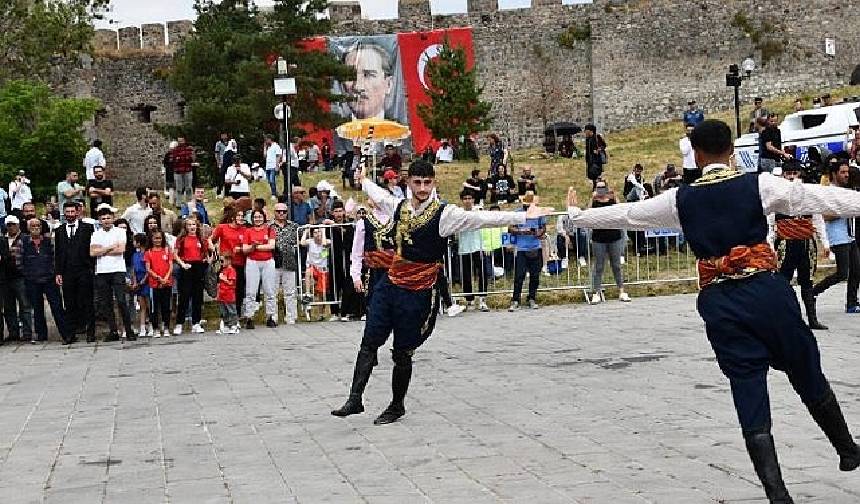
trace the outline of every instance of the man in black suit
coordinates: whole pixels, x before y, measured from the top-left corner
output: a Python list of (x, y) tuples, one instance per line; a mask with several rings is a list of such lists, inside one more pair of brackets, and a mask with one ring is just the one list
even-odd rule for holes
[(90, 242), (94, 229), (93, 225), (81, 222), (82, 207), (77, 202), (69, 201), (64, 204), (63, 213), (67, 222), (55, 230), (55, 262), (56, 284), (62, 288), (68, 326), (73, 335), (71, 341), (76, 340), (75, 334), (85, 327), (88, 342), (95, 342), (95, 319), (93, 306), (94, 284), (94, 260), (90, 255)]

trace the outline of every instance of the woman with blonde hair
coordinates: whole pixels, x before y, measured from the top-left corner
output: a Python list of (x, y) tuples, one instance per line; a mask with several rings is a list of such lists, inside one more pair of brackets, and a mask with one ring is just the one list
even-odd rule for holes
[(174, 258), (181, 268), (181, 273), (179, 277), (179, 296), (176, 315), (176, 325), (174, 331), (174, 335), (182, 334), (182, 326), (190, 299), (191, 307), (192, 333), (201, 333), (205, 332), (200, 323), (202, 312), (205, 267), (209, 248), (207, 240), (203, 237), (202, 228), (196, 218), (188, 217), (184, 221), (182, 230), (175, 242)]

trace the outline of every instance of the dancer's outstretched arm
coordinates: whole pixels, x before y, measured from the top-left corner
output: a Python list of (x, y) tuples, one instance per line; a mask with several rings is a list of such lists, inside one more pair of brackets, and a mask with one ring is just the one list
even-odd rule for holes
[(834, 186), (825, 186), (814, 184), (805, 184), (800, 181), (791, 181), (768, 174), (761, 174), (759, 178), (759, 190), (763, 208), (766, 213), (778, 212), (787, 215), (795, 216), (809, 214), (825, 214), (846, 217), (860, 216), (860, 192)]
[(571, 223), (577, 227), (593, 229), (614, 229), (645, 230), (659, 228), (680, 229), (680, 223), (677, 212), (676, 203), (677, 189), (672, 189), (661, 194), (654, 198), (634, 203), (621, 203), (604, 207), (582, 210), (577, 205), (577, 196), (572, 187), (568, 189), (568, 215)]
[(553, 212), (553, 208), (538, 206), (532, 203), (526, 212), (498, 211), (467, 211), (455, 205), (446, 205), (440, 218), (439, 231), (440, 236), (445, 237), (461, 232), (483, 228), (525, 224), (527, 219), (534, 219), (547, 216)]

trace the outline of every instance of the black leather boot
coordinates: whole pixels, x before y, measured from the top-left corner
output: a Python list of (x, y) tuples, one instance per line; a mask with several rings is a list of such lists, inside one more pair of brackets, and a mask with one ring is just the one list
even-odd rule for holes
[(331, 415), (342, 417), (362, 413), (364, 409), (362, 402), (362, 396), (374, 366), (378, 363), (376, 350), (362, 345), (359, 351), (356, 360), (349, 398), (341, 408), (331, 411)]
[(813, 330), (828, 330), (828, 327), (820, 323), (817, 318), (816, 299), (811, 290), (805, 289), (801, 289), (801, 297), (806, 311), (808, 322), (808, 326)]
[(391, 423), (396, 421), (405, 414), (404, 398), (407, 392), (412, 372), (412, 360), (413, 350), (392, 350), (392, 358), (395, 364), (392, 373), (392, 391), (393, 397), (391, 402), (385, 411), (374, 420), (374, 425), (382, 425)]
[(793, 500), (788, 493), (782, 478), (773, 438), (768, 428), (757, 431), (744, 432), (746, 447), (757, 474), (762, 484), (770, 504), (793, 504)]
[(840, 458), (839, 467), (841, 471), (852, 471), (860, 465), (860, 449), (850, 433), (838, 402), (832, 390), (828, 389), (823, 399), (808, 408), (813, 418), (836, 450)]

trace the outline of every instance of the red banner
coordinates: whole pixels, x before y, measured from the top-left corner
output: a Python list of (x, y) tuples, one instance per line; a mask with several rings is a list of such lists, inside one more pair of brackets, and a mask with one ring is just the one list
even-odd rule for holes
[(447, 41), (452, 47), (461, 47), (466, 51), (467, 68), (473, 68), (474, 62), (472, 32), (471, 28), (457, 28), (451, 29), (422, 32), (401, 33), (397, 35), (406, 94), (413, 148), (416, 154), (421, 154), (427, 145), (437, 149), (439, 139), (434, 139), (432, 135), (418, 115), (418, 104), (430, 104), (430, 99), (426, 92), (430, 85), (426, 70), (427, 63), (438, 56), (443, 44)]

